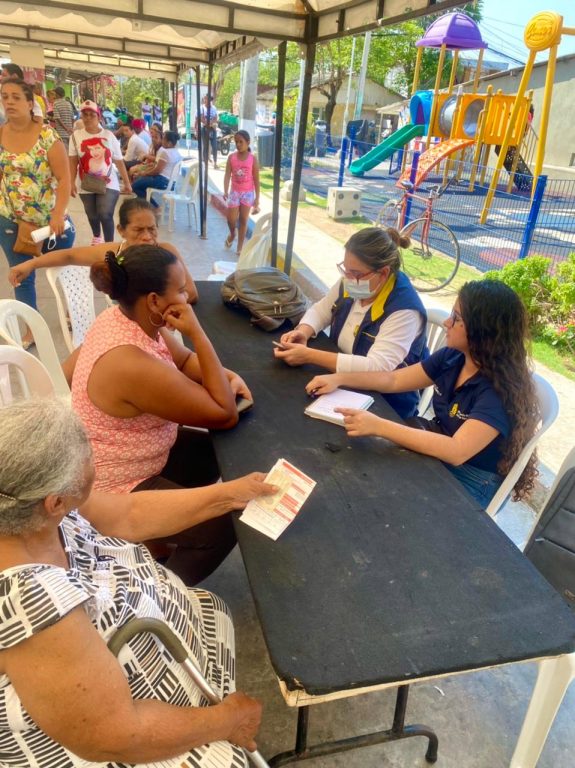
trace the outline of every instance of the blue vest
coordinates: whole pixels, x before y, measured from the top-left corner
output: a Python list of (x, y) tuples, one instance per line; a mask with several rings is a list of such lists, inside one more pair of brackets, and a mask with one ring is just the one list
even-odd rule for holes
[[(356, 333), (352, 351), (354, 355), (367, 356), (384, 320), (396, 311), (403, 310), (414, 310), (420, 313), (424, 320), (423, 329), (414, 340), (407, 355), (398, 367), (405, 367), (419, 362), (430, 355), (426, 343), (426, 328), (427, 314), (421, 299), (405, 274), (398, 271), (395, 286), (382, 306), (376, 297), (366, 313)], [(345, 295), (342, 280), (338, 298), (332, 308), (332, 317), (330, 336), (335, 342), (338, 338), (355, 300)], [(419, 390), (405, 393), (383, 395), (396, 412), (404, 419), (416, 415), (419, 398)]]

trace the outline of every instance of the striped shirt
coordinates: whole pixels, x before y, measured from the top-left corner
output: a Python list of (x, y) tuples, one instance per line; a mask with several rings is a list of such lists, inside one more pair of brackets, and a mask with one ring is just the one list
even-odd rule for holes
[[(144, 546), (101, 535), (76, 511), (62, 521), (60, 528), (69, 563), (68, 569), (46, 564), (31, 564), (8, 568), (0, 573), (0, 651), (12, 647), (61, 620), (77, 606), (82, 605), (100, 636), (107, 642), (117, 629), (134, 618), (153, 617), (167, 623), (183, 643), (191, 656), (221, 698), (234, 690), (234, 650), (233, 627), (226, 606), (218, 597), (202, 590), (188, 590), (178, 577), (156, 563)], [(94, 763), (80, 758), (44, 734), (23, 707), (17, 692), (6, 675), (0, 675), (0, 764), (5, 768), (123, 768), (124, 763)], [(179, 706), (207, 706), (207, 702), (178, 663), (162, 650), (153, 635), (137, 635), (120, 651), (119, 660), (134, 699), (153, 699)], [(245, 768), (247, 764), (243, 751), (229, 743), (220, 741), (190, 751), (177, 757), (147, 764), (145, 768)], [(86, 682), (89, 682), (89, 659), (85, 659)]]

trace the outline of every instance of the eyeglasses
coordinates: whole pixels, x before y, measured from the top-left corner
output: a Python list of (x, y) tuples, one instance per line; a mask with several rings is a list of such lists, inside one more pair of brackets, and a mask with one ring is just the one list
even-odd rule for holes
[(454, 309), (453, 309), (451, 313), (448, 318), (452, 325), (456, 323), (457, 322), (463, 322), (463, 319), (461, 314)]
[(344, 262), (340, 262), (342, 263), (337, 264), (337, 268), (341, 275), (348, 279), (352, 279), (359, 283), (360, 280), (363, 280), (376, 273), (377, 272), (373, 270), (368, 272), (362, 273), (355, 270), (347, 270), (345, 267)]

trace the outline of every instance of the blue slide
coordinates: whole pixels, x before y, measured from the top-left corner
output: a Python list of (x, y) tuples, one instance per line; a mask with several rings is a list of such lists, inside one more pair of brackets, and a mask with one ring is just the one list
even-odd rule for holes
[(410, 123), (396, 131), (362, 157), (357, 159), (351, 163), (349, 169), (352, 174), (356, 176), (362, 176), (366, 171), (370, 170), (387, 159), (395, 152), (402, 148), (414, 138), (423, 136), (425, 132), (425, 125), (414, 124)]

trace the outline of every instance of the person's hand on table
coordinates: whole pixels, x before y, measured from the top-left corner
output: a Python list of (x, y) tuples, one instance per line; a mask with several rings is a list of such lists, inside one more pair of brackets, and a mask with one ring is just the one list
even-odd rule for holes
[(232, 371), (228, 371), (227, 374), (231, 389), (236, 398), (241, 397), (245, 398), (249, 400), (253, 400), (253, 397), (245, 381), (237, 374)]
[(255, 739), (261, 722), (262, 712), (262, 707), (261, 703), (241, 692), (235, 692), (226, 697), (218, 707), (227, 709), (231, 720), (231, 728), (227, 741), (253, 752), (258, 748)]
[(13, 287), (18, 287), (32, 272), (34, 268), (33, 258), (29, 260), (11, 268), (8, 275), (8, 280)]
[(308, 348), (306, 343), (292, 343), (284, 341), (282, 336), (281, 343), (285, 348), (274, 347), (274, 356), (291, 366), (297, 366), (302, 365), (311, 361), (311, 355), (312, 351)]
[(306, 391), (309, 396), (316, 396), (326, 394), (335, 390), (339, 385), (339, 377), (337, 373), (332, 374), (327, 374), (315, 376), (306, 386)]
[(265, 482), (265, 473), (254, 472), (234, 480), (225, 482), (222, 485), (229, 495), (230, 509), (239, 510), (243, 509), (250, 500), (260, 496), (272, 495), (278, 491), (277, 486)]
[(62, 235), (65, 230), (65, 215), (52, 212), (49, 223), (50, 228), (53, 234), (57, 236)]
[(367, 411), (347, 408), (336, 408), (335, 412), (340, 413), (344, 415), (344, 426), (349, 437), (373, 436), (381, 436), (381, 428), (385, 422), (385, 420)]
[(292, 343), (307, 344), (308, 338), (306, 334), (303, 331), (296, 329), (290, 331), (283, 334), (280, 338), (280, 343), (284, 344), (288, 343)]

